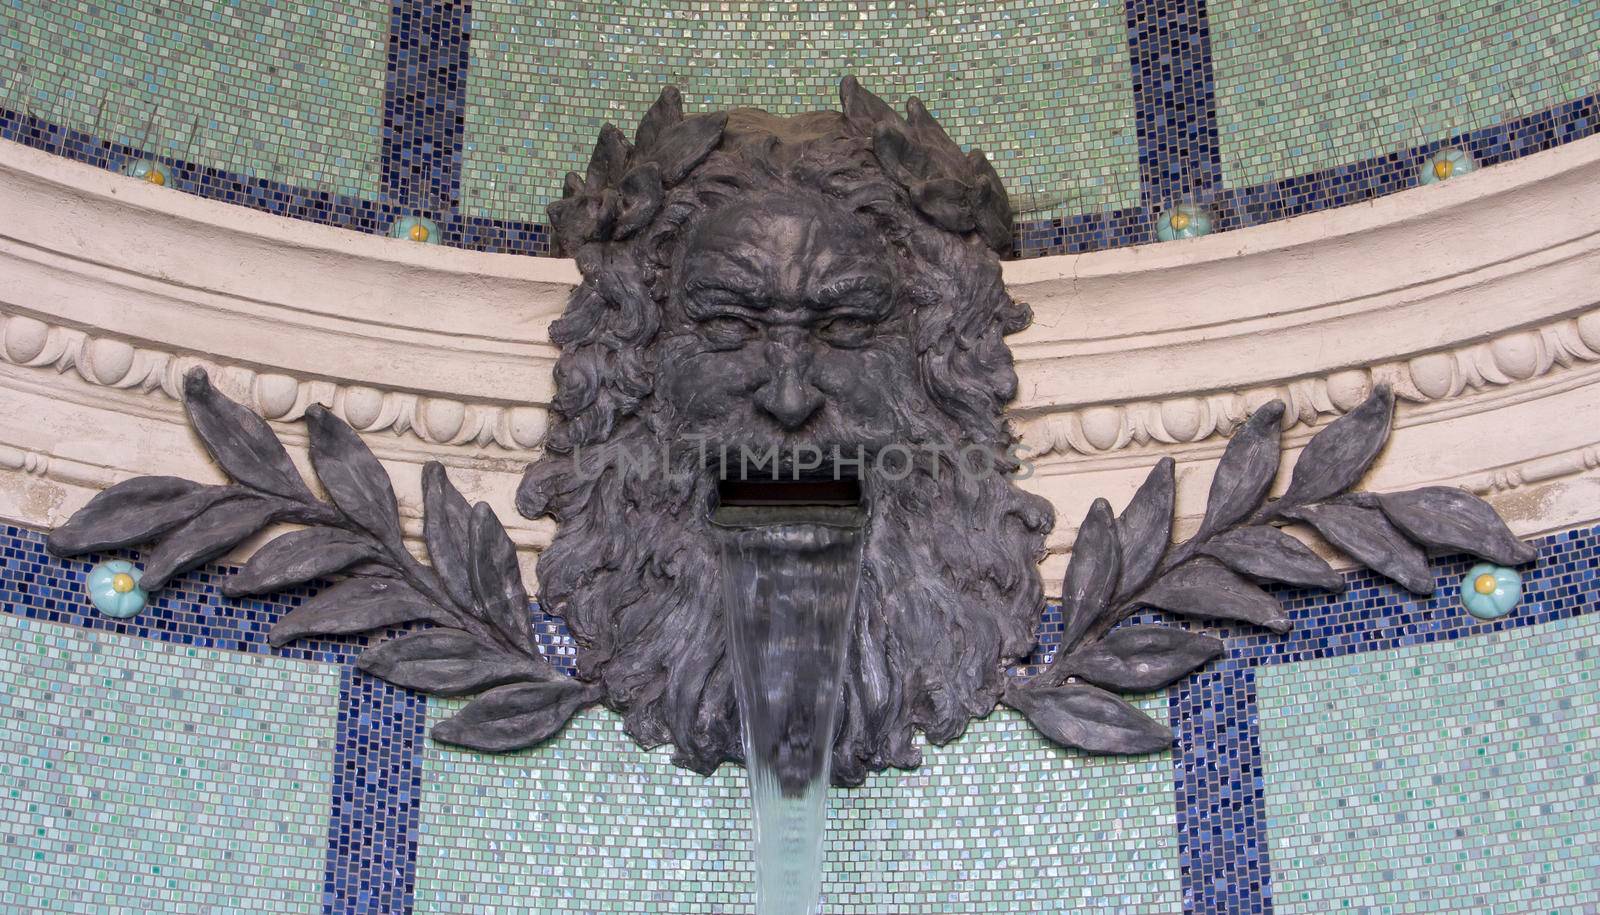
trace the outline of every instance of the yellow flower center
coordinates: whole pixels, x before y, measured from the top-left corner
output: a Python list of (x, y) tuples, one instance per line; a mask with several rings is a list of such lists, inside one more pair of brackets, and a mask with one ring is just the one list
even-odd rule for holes
[(1492, 574), (1485, 573), (1479, 575), (1474, 582), (1474, 589), (1477, 593), (1486, 595), (1494, 593), (1498, 587), (1498, 583), (1496, 579)]
[(1191, 222), (1191, 218), (1185, 213), (1180, 212), (1174, 214), (1170, 219), (1170, 224), (1175, 231), (1182, 231), (1188, 228)]
[(1453, 174), (1454, 164), (1450, 159), (1441, 159), (1434, 162), (1433, 169), (1436, 177), (1440, 179), (1447, 179)]
[(412, 240), (418, 242), (426, 242), (429, 237), (429, 232), (426, 226), (420, 223), (411, 227), (409, 235)]
[(135, 589), (136, 583), (133, 577), (127, 573), (117, 573), (113, 578), (111, 583), (114, 591), (118, 593), (128, 593)]
[(156, 169), (152, 169), (145, 174), (144, 178), (148, 182), (158, 186), (164, 186), (165, 180), (164, 174), (160, 171)]

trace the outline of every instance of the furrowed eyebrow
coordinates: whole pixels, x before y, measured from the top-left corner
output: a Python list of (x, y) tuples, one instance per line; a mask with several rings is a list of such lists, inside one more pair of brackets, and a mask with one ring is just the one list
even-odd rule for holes
[[(700, 274), (691, 278), (685, 288), (695, 288), (696, 284), (708, 282), (715, 284), (727, 277), (736, 278), (758, 284), (766, 274), (761, 261), (740, 250), (738, 245), (730, 247), (693, 256), (686, 266), (692, 274)], [(723, 287), (731, 288), (726, 282)]]
[(890, 283), (883, 278), (871, 275), (859, 275), (840, 278), (828, 283), (817, 290), (816, 297), (820, 300), (833, 299), (859, 291), (886, 293), (890, 291)]
[(686, 292), (693, 293), (706, 290), (726, 291), (753, 297), (763, 293), (763, 284), (752, 276), (721, 274), (701, 277), (690, 280), (685, 286)]
[(685, 292), (692, 292), (705, 289), (721, 289), (751, 295), (762, 293), (766, 285), (766, 273), (758, 262), (735, 250), (721, 250), (693, 256), (686, 265)]
[(853, 311), (868, 311), (876, 314), (888, 311), (892, 295), (892, 283), (882, 277), (870, 275), (857, 275), (842, 278), (826, 284), (816, 291), (812, 298), (814, 305), (830, 308), (857, 293), (866, 293), (874, 296), (875, 300), (866, 309), (853, 302), (849, 307)]

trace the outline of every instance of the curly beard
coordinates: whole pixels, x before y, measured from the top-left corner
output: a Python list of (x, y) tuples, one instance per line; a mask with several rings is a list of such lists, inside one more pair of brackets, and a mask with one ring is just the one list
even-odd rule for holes
[[(552, 454), (532, 467), (518, 499), (524, 515), (552, 514), (561, 526), (538, 563), (541, 602), (547, 611), (564, 619), (578, 644), (578, 677), (603, 684), (608, 705), (623, 714), (628, 734), (645, 748), (672, 742), (675, 763), (707, 775), (725, 761), (742, 761), (740, 722), (720, 600), (719, 540), (708, 518), (720, 474), (692, 449), (664, 447), (666, 441), (638, 418), (620, 425), (606, 443), (569, 454)], [(868, 462), (860, 474), (868, 512), (858, 601), (845, 667), (841, 710), (831, 758), (834, 783), (857, 786), (869, 772), (921, 763), (913, 733), (920, 728), (935, 745), (958, 738), (971, 718), (987, 716), (1001, 696), (1006, 668), (1030, 652), (1044, 601), (1036, 569), (1053, 516), (1048, 502), (1019, 490), (1004, 473), (964, 473), (946, 456), (938, 461)], [(643, 455), (661, 456), (657, 474), (627, 470)]]

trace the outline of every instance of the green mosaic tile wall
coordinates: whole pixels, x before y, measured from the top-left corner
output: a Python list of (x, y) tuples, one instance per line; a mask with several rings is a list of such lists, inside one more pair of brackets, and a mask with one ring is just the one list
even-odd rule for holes
[(338, 667), (174, 645), (0, 614), (0, 895), (0, 912), (88, 913), (320, 912), (339, 680)]
[[(973, 913), (1058, 912), (1089, 905), (1126, 913), (1171, 913), (1181, 909), (1170, 754), (1136, 759), (1089, 759), (1046, 744), (1017, 714), (1001, 709), (949, 747), (927, 749), (920, 770), (872, 777), (863, 788), (831, 795), (824, 892), (841, 900), (826, 907), (830, 915), (881, 915), (886, 912)], [(487, 757), (427, 743), (418, 856), (416, 913), (607, 912), (696, 913), (750, 910), (746, 787), (742, 771), (728, 766), (708, 780), (670, 766), (670, 751), (640, 752), (610, 712), (595, 710), (580, 716), (550, 745), (507, 757)], [(430, 702), (429, 720), (439, 720), (460, 703)], [(1146, 710), (1164, 714), (1164, 698), (1145, 701)]]
[(1352, 910), (1390, 913), (1590, 911), (1600, 896), (1600, 854), (1594, 826), (1600, 807), (1600, 616), (1587, 615), (1523, 630), (1262, 669), (1257, 683), (1275, 910), (1286, 915)]
[(1225, 182), (1237, 187), (1357, 161), (1509, 120), (1600, 89), (1600, 5), (1590, 0), (1506, 0), (1465, 3), (1398, 3), (1393, 0), (1213, 0), (1209, 5), (1221, 151)]
[(0, 0), (0, 104), (119, 142), (253, 176), (345, 194), (374, 195), (378, 186), (389, 6), (384, 0), (321, 2), (261, 0)]
[(665, 84), (679, 84), (691, 111), (745, 105), (784, 114), (837, 107), (837, 81), (850, 73), (898, 108), (909, 95), (919, 94), (958, 142), (984, 149), (1004, 179), (1018, 212), (1033, 218), (1139, 204), (1139, 175), (1126, 25), (1121, 0), (958, 0), (938, 6), (829, 0), (809, 3), (687, 0), (626, 4), (565, 0), (475, 0), (462, 205), (471, 214), (540, 221), (566, 170), (583, 170), (601, 125), (610, 120), (630, 133)]

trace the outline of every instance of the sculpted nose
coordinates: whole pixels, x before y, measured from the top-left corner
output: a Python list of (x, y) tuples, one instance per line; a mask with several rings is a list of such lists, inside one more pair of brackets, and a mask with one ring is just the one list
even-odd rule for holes
[(785, 430), (796, 431), (814, 415), (823, 403), (823, 395), (802, 378), (800, 372), (791, 365), (780, 370), (774, 379), (756, 391), (754, 401), (763, 410), (779, 422)]

